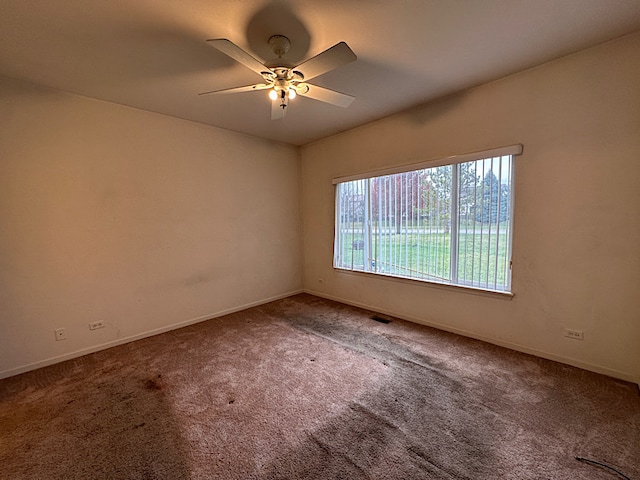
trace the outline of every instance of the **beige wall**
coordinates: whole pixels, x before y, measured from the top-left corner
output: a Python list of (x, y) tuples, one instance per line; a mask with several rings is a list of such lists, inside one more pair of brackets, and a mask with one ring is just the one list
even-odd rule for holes
[[(309, 292), (378, 310), (630, 380), (640, 379), (640, 92), (640, 33), (578, 54), (298, 149), (222, 130), (0, 78), (0, 377), (297, 292), (303, 287)], [(334, 196), (332, 177), (506, 145), (524, 143), (524, 154), (517, 159), (514, 250), (513, 299), (508, 300), (415, 283), (333, 271), (332, 262)], [(585, 331), (585, 341), (570, 340), (561, 335), (566, 327)], [(55, 342), (53, 328), (65, 327), (68, 340)], [(89, 332), (88, 322), (105, 321), (106, 328)], [(304, 241), (304, 265), (300, 250), (301, 234)], [(300, 231), (300, 201), (304, 225)]]
[[(0, 78), (0, 374), (5, 376), (109, 345), (282, 296), (301, 289), (301, 256), (298, 149), (197, 124)], [(65, 327), (68, 339), (55, 342), (53, 329)], [(105, 321), (105, 329), (89, 332), (88, 322)]]
[[(304, 286), (307, 291), (440, 327), (633, 381), (640, 381), (640, 61), (640, 37), (639, 33), (410, 111), (385, 119), (302, 148)], [(401, 164), (515, 144), (524, 144), (524, 154), (516, 160), (513, 300), (509, 300), (360, 274), (341, 273), (332, 269), (334, 193), (331, 178)], [(563, 337), (564, 327), (585, 331), (584, 342)]]

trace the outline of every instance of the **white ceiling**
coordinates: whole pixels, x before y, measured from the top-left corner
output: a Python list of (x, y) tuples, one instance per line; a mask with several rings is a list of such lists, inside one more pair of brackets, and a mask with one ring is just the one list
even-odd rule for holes
[[(0, 0), (0, 74), (41, 84), (61, 90), (237, 131), (294, 145), (302, 145), (451, 93), (508, 75), (640, 29), (640, 0), (176, 0)], [(208, 45), (205, 39), (226, 37), (261, 60), (271, 57), (266, 40), (273, 34), (287, 35), (293, 44), (287, 57), (296, 64), (341, 41), (347, 42), (359, 59), (314, 79), (312, 83), (355, 96), (356, 100), (346, 109), (299, 97), (292, 101), (283, 120), (270, 121), (270, 102), (265, 91), (199, 97), (196, 93), (261, 82), (261, 77)]]

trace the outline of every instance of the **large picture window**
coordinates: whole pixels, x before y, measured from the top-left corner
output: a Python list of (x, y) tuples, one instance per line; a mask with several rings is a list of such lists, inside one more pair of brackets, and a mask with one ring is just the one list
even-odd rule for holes
[(336, 179), (336, 214), (334, 264), (335, 268), (504, 292), (511, 292), (511, 248), (512, 244), (514, 155), (521, 153), (522, 146), (518, 145), (479, 154), (452, 157), (445, 161), (417, 165), (407, 170), (354, 179)]

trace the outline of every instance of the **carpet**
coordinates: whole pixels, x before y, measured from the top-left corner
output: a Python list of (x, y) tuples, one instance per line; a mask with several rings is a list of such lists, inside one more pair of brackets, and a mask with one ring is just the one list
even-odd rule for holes
[[(623, 479), (611, 467), (631, 478), (640, 479), (640, 396), (636, 385), (390, 317), (385, 324), (371, 312), (307, 295), (299, 295), (110, 349), (0, 381), (0, 479), (253, 479)], [(611, 468), (577, 461), (576, 456), (603, 462)]]

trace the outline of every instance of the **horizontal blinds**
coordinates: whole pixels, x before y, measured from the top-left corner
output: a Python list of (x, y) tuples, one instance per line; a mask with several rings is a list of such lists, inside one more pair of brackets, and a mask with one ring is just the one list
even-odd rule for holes
[(337, 177), (332, 180), (333, 185), (345, 182), (401, 173), (435, 167), (479, 160), (510, 155), (514, 156), (522, 154), (523, 148), (522, 144), (517, 144), (488, 150), (457, 155), (410, 164), (402, 165), (389, 168), (370, 171), (347, 176)]

